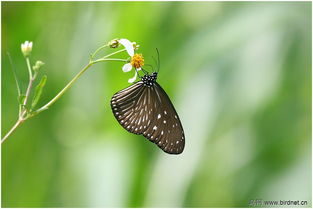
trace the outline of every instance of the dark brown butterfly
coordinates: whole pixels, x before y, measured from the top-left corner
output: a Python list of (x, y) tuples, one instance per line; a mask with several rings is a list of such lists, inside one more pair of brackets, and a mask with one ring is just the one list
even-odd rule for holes
[(132, 133), (136, 134), (140, 134), (159, 146), (164, 152), (171, 154), (179, 154), (183, 152), (185, 144), (185, 138), (183, 128), (179, 118), (174, 107), (165, 91), (162, 88), (156, 81), (157, 77), (157, 72), (144, 75), (141, 80), (126, 88), (114, 94), (111, 100), (111, 107), (114, 115), (123, 128)]

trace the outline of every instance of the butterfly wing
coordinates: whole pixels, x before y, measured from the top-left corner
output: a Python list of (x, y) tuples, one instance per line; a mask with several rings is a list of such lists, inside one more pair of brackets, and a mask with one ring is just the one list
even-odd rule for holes
[(144, 85), (142, 81), (140, 81), (127, 88), (116, 93), (111, 100), (111, 107), (114, 115), (120, 124), (129, 132), (137, 134), (141, 134), (145, 137), (159, 146), (164, 152), (171, 154), (179, 154), (184, 150), (185, 140), (184, 132), (181, 123), (174, 107), (166, 93), (159, 84), (155, 82), (152, 86), (149, 87)]

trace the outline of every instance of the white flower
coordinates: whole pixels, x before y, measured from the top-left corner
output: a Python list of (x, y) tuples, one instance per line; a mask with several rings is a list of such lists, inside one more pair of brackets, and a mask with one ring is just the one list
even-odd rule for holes
[(31, 53), (32, 49), (33, 43), (28, 41), (25, 41), (25, 42), (21, 44), (21, 50), (24, 56), (27, 56)]
[(138, 49), (139, 45), (137, 45), (134, 41), (133, 43), (126, 39), (120, 39), (119, 42), (121, 44), (124, 46), (127, 52), (131, 58), (131, 62), (126, 64), (122, 67), (123, 72), (127, 72), (131, 71), (133, 67), (136, 68), (134, 77), (129, 79), (128, 81), (129, 83), (133, 83), (136, 80), (137, 76), (137, 71), (141, 70), (141, 66), (145, 65), (144, 64), (144, 60), (142, 55), (140, 54), (135, 54), (134, 51)]

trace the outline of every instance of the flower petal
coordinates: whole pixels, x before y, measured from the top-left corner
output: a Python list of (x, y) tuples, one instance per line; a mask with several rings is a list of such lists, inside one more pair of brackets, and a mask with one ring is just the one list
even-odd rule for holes
[(137, 72), (135, 70), (135, 74), (134, 77), (129, 79), (128, 82), (128, 83), (132, 83), (136, 80), (137, 76)]
[(131, 71), (132, 67), (133, 66), (129, 63), (125, 64), (122, 68), (123, 72), (127, 72)]
[(124, 46), (128, 54), (132, 57), (134, 54), (134, 47), (132, 43), (133, 42), (128, 41), (130, 40), (124, 39), (120, 39), (119, 42), (121, 44)]

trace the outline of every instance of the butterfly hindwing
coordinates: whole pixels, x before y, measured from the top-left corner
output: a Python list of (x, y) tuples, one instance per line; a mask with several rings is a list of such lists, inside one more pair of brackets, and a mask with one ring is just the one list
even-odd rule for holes
[[(139, 134), (146, 128), (147, 128), (147, 124), (145, 120), (145, 115), (142, 115), (143, 111), (139, 110), (138, 105), (142, 105), (137, 101), (141, 101), (143, 96), (145, 95), (145, 88), (142, 88), (142, 82), (138, 82), (129, 87), (118, 92), (112, 97), (111, 102), (111, 107), (113, 111), (115, 117), (122, 126), (128, 131), (132, 133)], [(138, 123), (142, 125), (138, 127)], [(139, 123), (139, 119), (141, 119), (140, 121)]]
[(141, 81), (140, 81), (114, 94), (111, 100), (111, 107), (115, 117), (123, 127), (129, 132), (142, 135), (159, 146), (164, 151), (171, 154), (179, 154), (183, 151), (185, 143), (185, 138), (182, 126), (178, 116), (174, 107), (166, 93), (158, 83), (154, 82), (151, 86), (147, 86)]

